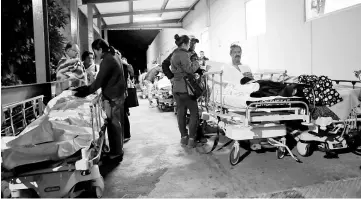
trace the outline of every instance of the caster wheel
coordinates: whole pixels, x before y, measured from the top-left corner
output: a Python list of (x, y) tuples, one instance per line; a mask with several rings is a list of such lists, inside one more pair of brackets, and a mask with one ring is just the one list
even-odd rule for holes
[(94, 179), (91, 183), (91, 185), (92, 189), (91, 187), (92, 194), (93, 194), (95, 198), (101, 198), (103, 196), (104, 186), (104, 181), (103, 177), (99, 177), (101, 178)]
[(297, 150), (297, 151), (301, 156), (306, 157), (311, 155), (312, 153), (311, 145), (310, 143), (306, 143), (298, 142), (296, 146)]
[(237, 151), (236, 147), (233, 146), (231, 151), (230, 154), (230, 164), (233, 166), (237, 165), (239, 163), (240, 157), (240, 152), (239, 148)]
[(277, 158), (279, 159), (283, 159), (285, 157), (286, 151), (285, 147), (278, 147), (276, 151)]

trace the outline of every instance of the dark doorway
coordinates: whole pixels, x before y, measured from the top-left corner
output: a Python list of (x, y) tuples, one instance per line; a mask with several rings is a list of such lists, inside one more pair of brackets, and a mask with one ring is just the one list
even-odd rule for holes
[(129, 64), (130, 64), (134, 67), (135, 75), (138, 75), (140, 69), (143, 72), (147, 67), (147, 61), (146, 54), (148, 47), (153, 41), (158, 34), (160, 30), (108, 30), (108, 38), (109, 44), (113, 46), (121, 52), (123, 56), (127, 58)]

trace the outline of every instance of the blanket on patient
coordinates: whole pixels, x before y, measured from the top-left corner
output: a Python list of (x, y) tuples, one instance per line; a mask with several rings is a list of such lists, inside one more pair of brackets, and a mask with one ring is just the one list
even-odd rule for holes
[[(11, 169), (18, 166), (50, 160), (59, 160), (68, 157), (72, 155), (81, 149), (89, 147), (92, 141), (92, 131), (90, 105), (95, 97), (95, 95), (88, 96), (87, 98), (78, 98), (74, 96), (72, 91), (65, 91), (51, 100), (46, 107), (43, 115), (26, 127), (19, 136), (6, 144), (7, 148), (3, 150), (2, 159), (3, 167), (7, 169)], [(96, 138), (99, 136), (96, 132)]]

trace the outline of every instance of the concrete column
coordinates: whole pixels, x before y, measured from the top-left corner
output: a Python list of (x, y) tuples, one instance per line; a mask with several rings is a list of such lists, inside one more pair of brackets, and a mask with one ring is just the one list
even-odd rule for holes
[(108, 43), (108, 30), (106, 29), (104, 29), (104, 41), (105, 39)]
[(88, 29), (87, 27), (88, 31), (87, 31), (88, 33), (88, 50), (91, 51), (92, 49), (91, 45), (94, 40), (93, 25), (93, 10), (94, 4), (90, 3), (92, 4), (87, 4), (87, 10), (88, 20), (87, 18), (88, 25)]
[(48, 26), (47, 0), (32, 0), (33, 15), (34, 37), (35, 58), (36, 68), (36, 82), (41, 83), (50, 82), (50, 69), (49, 65), (50, 61), (49, 45)]
[(211, 18), (210, 7), (211, 3), (210, 5), (210, 0), (206, 0), (207, 10), (207, 14), (206, 18), (207, 16), (206, 22), (207, 20), (207, 27), (210, 27), (211, 25)]
[(79, 45), (79, 37), (78, 20), (78, 2), (75, 0), (70, 0), (70, 26), (71, 36), (72, 42), (73, 42)]

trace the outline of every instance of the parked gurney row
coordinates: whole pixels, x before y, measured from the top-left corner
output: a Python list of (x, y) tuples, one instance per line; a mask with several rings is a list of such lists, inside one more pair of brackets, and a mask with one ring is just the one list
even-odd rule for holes
[[(220, 133), (231, 140), (223, 145), (219, 150), (232, 143), (233, 143), (229, 158), (231, 165), (236, 165), (247, 155), (252, 151), (274, 148), (276, 149), (277, 158), (282, 159), (285, 155), (289, 155), (298, 162), (302, 162), (292, 151), (288, 143), (290, 143), (289, 139), (294, 139), (297, 143), (296, 148), (299, 154), (303, 156), (307, 156), (311, 154), (313, 150), (320, 149), (326, 152), (326, 157), (332, 157), (336, 156), (336, 152), (345, 149), (356, 153), (361, 144), (361, 132), (358, 130), (360, 110), (361, 88), (335, 89), (330, 89), (319, 94), (333, 93), (339, 91), (340, 95), (327, 110), (335, 111), (336, 116), (328, 114), (322, 116), (322, 110), (317, 116), (315, 120), (315, 112), (319, 110), (314, 103), (310, 104), (309, 95), (307, 98), (298, 96), (282, 97), (278, 96), (260, 97), (250, 97), (250, 93), (254, 91), (254, 85), (250, 84), (236, 86), (224, 83), (222, 79), (223, 70), (218, 72), (209, 72), (205, 74), (205, 80), (207, 83), (207, 96), (202, 97), (200, 101), (201, 119), (201, 123), (204, 133), (208, 133), (206, 129), (211, 129), (208, 127), (216, 127), (217, 133), (213, 146), (209, 153), (216, 149), (219, 139)], [(312, 89), (312, 86), (301, 85), (304, 89)], [(243, 156), (241, 153), (241, 148), (245, 148), (246, 152)], [(313, 101), (322, 100), (314, 95)], [(324, 97), (326, 102), (332, 99)], [(286, 77), (286, 71), (281, 75)], [(347, 115), (344, 110), (348, 110)]]
[(2, 191), (7, 198), (11, 192), (11, 197), (25, 197), (22, 194), (28, 190), (32, 190), (36, 192), (38, 196), (43, 197), (57, 198), (62, 197), (76, 197), (85, 191), (93, 193), (93, 197), (101, 197), (104, 189), (104, 182), (99, 170), (99, 162), (103, 152), (110, 151), (105, 142), (106, 125), (107, 123), (105, 114), (102, 109), (100, 95), (91, 95), (85, 98), (78, 98), (73, 95), (73, 91), (67, 90), (54, 98), (45, 107), (44, 114), (26, 127), (19, 136), (13, 137), (2, 137), (2, 180), (9, 182), (9, 187)]

